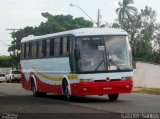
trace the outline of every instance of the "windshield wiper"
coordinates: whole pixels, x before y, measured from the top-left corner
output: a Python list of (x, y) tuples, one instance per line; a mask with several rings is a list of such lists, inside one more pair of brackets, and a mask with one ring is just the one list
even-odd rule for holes
[(94, 71), (97, 71), (102, 64), (105, 60), (103, 58), (101, 61), (95, 69)]

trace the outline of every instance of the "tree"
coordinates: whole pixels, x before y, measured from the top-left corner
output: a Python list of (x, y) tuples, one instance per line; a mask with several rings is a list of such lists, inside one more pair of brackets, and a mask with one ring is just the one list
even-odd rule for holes
[(134, 1), (132, 0), (123, 0), (122, 4), (120, 1), (119, 4), (119, 8), (116, 9), (116, 12), (118, 15), (119, 22), (123, 22), (124, 20), (128, 19), (132, 20), (130, 19), (134, 19), (134, 17), (137, 13), (137, 10), (134, 6), (130, 5), (134, 3)]
[(150, 61), (152, 61), (154, 58), (153, 54), (155, 54), (156, 42), (158, 40), (156, 32), (159, 28), (156, 22), (156, 11), (154, 10), (150, 7), (146, 6), (144, 10), (143, 8), (141, 11), (141, 20), (142, 26), (141, 24), (140, 34), (141, 34), (137, 44), (138, 45), (137, 49), (138, 51), (137, 56), (147, 60)]
[(150, 7), (146, 6), (145, 8), (141, 10), (140, 14), (138, 14), (138, 12), (136, 8), (130, 5), (132, 3), (133, 5), (134, 1), (132, 0), (123, 0), (123, 2), (121, 4), (119, 1), (119, 5), (120, 7), (116, 9), (116, 13), (118, 14), (118, 18), (116, 22), (113, 25), (112, 23), (112, 27), (121, 28), (128, 32), (131, 46), (132, 47), (133, 57), (136, 58), (141, 58), (145, 60), (146, 61), (151, 61), (158, 62), (157, 58), (160, 57), (159, 55), (160, 53), (159, 46), (160, 48), (159, 41), (159, 36), (157, 36), (156, 32), (160, 27), (160, 25), (156, 23), (156, 11), (155, 11)]
[(118, 18), (114, 24), (113, 23), (112, 27), (121, 28), (128, 32), (129, 34), (130, 43), (132, 48), (133, 54), (134, 57), (136, 53), (135, 46), (136, 40), (138, 36), (139, 35), (137, 35), (139, 31), (138, 30), (141, 26), (141, 19), (139, 14), (138, 16), (138, 10), (133, 5), (134, 1), (132, 0), (123, 0), (123, 1), (121, 4), (119, 1), (119, 8), (116, 9), (116, 13), (118, 14)]
[(0, 67), (12, 67), (12, 58), (9, 56), (0, 56)]
[(20, 58), (20, 44), (21, 40), (23, 37), (27, 37), (29, 35), (35, 35), (35, 36), (48, 34), (53, 33), (69, 30), (80, 28), (87, 27), (93, 27), (93, 23), (91, 21), (87, 20), (86, 20), (82, 17), (77, 18), (73, 18), (73, 16), (69, 15), (57, 15), (53, 16), (47, 12), (41, 14), (43, 17), (47, 19), (46, 22), (41, 22), (39, 26), (37, 27), (32, 27), (28, 26), (23, 29), (20, 30), (16, 32), (13, 32), (12, 35), (13, 41), (10, 43), (12, 44), (8, 49), (8, 50), (13, 58), (15, 59), (14, 61), (18, 63)]

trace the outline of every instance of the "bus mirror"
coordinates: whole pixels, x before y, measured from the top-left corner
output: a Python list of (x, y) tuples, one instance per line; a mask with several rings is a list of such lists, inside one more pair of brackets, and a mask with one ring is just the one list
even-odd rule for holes
[(98, 46), (98, 50), (100, 51), (104, 51), (105, 49), (105, 47), (103, 46)]
[(133, 69), (136, 69), (136, 61), (134, 60), (132, 61)]

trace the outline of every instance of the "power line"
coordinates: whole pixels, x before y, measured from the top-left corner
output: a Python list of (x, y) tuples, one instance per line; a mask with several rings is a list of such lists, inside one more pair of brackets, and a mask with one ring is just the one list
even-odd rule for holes
[[(16, 31), (17, 31), (22, 29), (11, 28), (7, 29), (9, 28), (6, 28), (7, 31), (12, 31), (14, 33)], [(13, 34), (11, 33), (10, 33), (8, 34)]]
[(11, 46), (7, 44), (4, 42), (4, 41), (0, 40), (1, 42), (7, 46)]
[(19, 30), (21, 29), (17, 29), (11, 28), (10, 29), (6, 28), (6, 30), (9, 30), (14, 32), (18, 30)]

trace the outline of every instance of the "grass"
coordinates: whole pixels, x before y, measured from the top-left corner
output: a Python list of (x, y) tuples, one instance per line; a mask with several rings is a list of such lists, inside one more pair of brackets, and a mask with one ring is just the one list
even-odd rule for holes
[(140, 93), (147, 94), (160, 95), (160, 88), (133, 88), (133, 93)]

